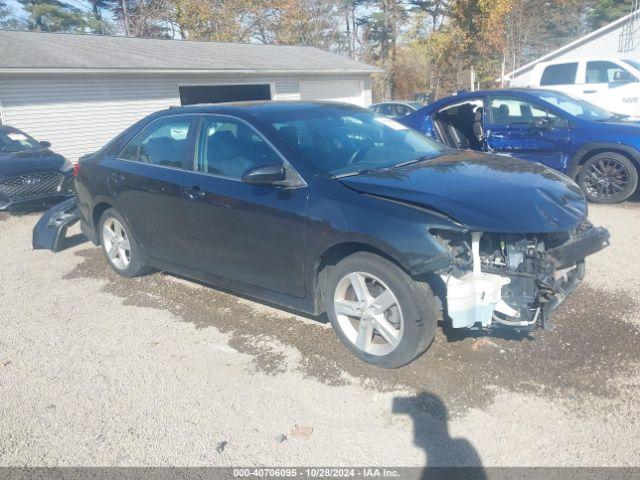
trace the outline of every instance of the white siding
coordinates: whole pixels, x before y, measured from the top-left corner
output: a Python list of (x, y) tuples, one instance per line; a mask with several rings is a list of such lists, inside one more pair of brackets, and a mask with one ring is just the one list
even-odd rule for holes
[(300, 82), (300, 92), (302, 100), (332, 100), (346, 102), (366, 107), (365, 98), (363, 94), (362, 81), (359, 79), (330, 79), (325, 80), (305, 80)]
[(180, 104), (179, 85), (214, 85), (219, 84), (270, 83), (273, 100), (336, 100), (367, 106), (371, 103), (371, 91), (367, 76), (340, 78), (333, 76), (324, 78), (267, 78), (202, 75), (120, 74), (59, 74), (3, 75), (0, 71), (0, 103), (3, 107), (4, 117), (2, 121), (24, 131), (38, 139), (52, 142), (54, 150), (75, 162), (79, 157), (97, 150), (127, 127), (150, 113)]
[(300, 82), (297, 80), (279, 80), (275, 82), (275, 95), (274, 100), (301, 100), (300, 91)]
[(162, 78), (144, 77), (133, 78), (98, 75), (75, 76), (51, 75), (26, 77), (0, 77), (0, 100), (4, 106), (6, 123), (22, 130), (38, 139), (51, 141), (55, 151), (74, 161), (79, 157), (98, 149), (123, 130), (146, 115), (179, 103), (178, 93), (175, 82), (171, 83)]

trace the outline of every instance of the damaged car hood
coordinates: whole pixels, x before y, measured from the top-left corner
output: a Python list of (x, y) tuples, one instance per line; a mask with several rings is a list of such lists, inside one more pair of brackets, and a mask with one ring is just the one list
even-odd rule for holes
[(355, 191), (423, 207), (439, 210), (461, 223), (470, 230), (503, 233), (551, 233), (573, 229), (586, 217), (587, 207), (585, 198), (579, 187), (566, 176), (536, 163), (521, 161), (507, 157), (471, 152), (458, 152), (446, 156), (380, 172), (341, 178), (342, 183)]

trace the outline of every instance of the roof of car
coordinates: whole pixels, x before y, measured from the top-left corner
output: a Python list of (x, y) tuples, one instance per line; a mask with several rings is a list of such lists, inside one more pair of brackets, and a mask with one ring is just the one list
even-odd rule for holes
[(179, 40), (135, 38), (114, 36), (18, 31), (0, 31), (0, 70), (43, 70), (150, 71), (190, 71), (261, 72), (366, 73), (379, 72), (379, 68), (312, 47), (192, 41)]
[(371, 105), (371, 106), (387, 104), (402, 104), (404, 105), (409, 104), (421, 103), (417, 101), (405, 100), (394, 100), (392, 101), (388, 101), (378, 102), (374, 104)]
[(329, 107), (338, 107), (348, 109), (362, 109), (361, 107), (348, 103), (329, 101), (273, 101), (266, 100), (262, 101), (254, 101), (232, 102), (208, 104), (198, 104), (185, 106), (173, 107), (162, 112), (180, 113), (225, 112), (270, 113), (280, 111), (292, 111), (312, 108)]
[(551, 90), (546, 89), (521, 87), (523, 88), (509, 88), (491, 89), (471, 91), (461, 91), (435, 101), (428, 106), (438, 103), (445, 103), (457, 99), (462, 99), (475, 98), (487, 95), (506, 94), (526, 94), (547, 93)]

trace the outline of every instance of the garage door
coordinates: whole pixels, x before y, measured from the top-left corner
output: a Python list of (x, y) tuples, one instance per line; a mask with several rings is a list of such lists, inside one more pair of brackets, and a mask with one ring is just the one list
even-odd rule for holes
[(204, 86), (179, 86), (180, 96), (182, 105), (189, 105), (205, 103), (218, 103), (240, 101), (267, 100), (271, 100), (271, 89), (269, 84), (257, 84), (253, 85), (226, 85)]
[(331, 80), (317, 81), (300, 81), (300, 91), (302, 100), (324, 100), (339, 101), (351, 103), (358, 105), (364, 106), (364, 101), (359, 80)]

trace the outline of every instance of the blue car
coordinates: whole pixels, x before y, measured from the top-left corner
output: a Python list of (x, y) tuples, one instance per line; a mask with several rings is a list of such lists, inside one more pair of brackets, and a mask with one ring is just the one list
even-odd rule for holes
[(640, 125), (631, 118), (609, 112), (586, 102), (556, 91), (529, 89), (502, 89), (486, 91), (464, 92), (437, 101), (398, 121), (420, 131), (453, 148), (499, 154), (540, 163), (568, 175), (580, 185), (589, 201), (596, 203), (619, 203), (631, 196), (637, 188), (640, 162)]

